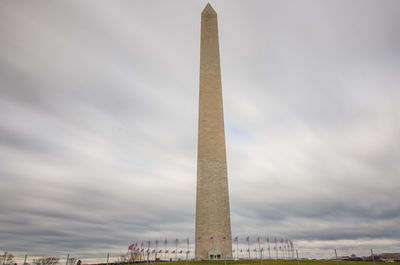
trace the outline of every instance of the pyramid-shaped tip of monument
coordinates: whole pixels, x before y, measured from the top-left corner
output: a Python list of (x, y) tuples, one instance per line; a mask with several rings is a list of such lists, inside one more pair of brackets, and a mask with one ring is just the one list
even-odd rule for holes
[(215, 15), (217, 14), (213, 8), (210, 3), (207, 3), (207, 4), (203, 11), (202, 10), (202, 15)]

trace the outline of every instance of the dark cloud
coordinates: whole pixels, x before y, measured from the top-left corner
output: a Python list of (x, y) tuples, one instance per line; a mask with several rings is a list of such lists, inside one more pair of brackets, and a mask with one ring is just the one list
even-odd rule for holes
[[(0, 175), (0, 249), (9, 250), (21, 256), (27, 251), (31, 256), (53, 254), (62, 257), (67, 252), (89, 260), (103, 259), (109, 251), (114, 258), (132, 241), (192, 236), (194, 232), (200, 18), (205, 2), (108, 2), (84, 3), (76, 1), (52, 2), (3, 1), (0, 5)], [(302, 255), (313, 257), (331, 257), (333, 249), (367, 255), (370, 248), (388, 252), (400, 247), (400, 234), (396, 229), (400, 220), (398, 203), (400, 142), (399, 90), (400, 48), (399, 3), (395, 1), (308, 2), (256, 1), (245, 2), (217, 1), (213, 4), (219, 15), (222, 72), (233, 232), (241, 237), (241, 245), (245, 236), (269, 235), (294, 239)]]

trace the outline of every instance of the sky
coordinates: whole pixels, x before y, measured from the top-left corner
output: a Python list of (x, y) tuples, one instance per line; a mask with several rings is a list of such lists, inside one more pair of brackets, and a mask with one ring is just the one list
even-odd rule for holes
[[(68, 253), (79, 258), (105, 257), (107, 252), (115, 256), (125, 252), (131, 242), (157, 239), (194, 238), (200, 32), (200, 18), (207, 1), (124, 1), (5, 1), (0, 2), (0, 250), (9, 251), (21, 258), (26, 252), (31, 256), (49, 255), (64, 256)], [(316, 1), (228, 1), (216, 0), (210, 2), (218, 14), (232, 232), (244, 247), (244, 237), (249, 236), (253, 243), (257, 235), (292, 239), (301, 257), (332, 258), (336, 247), (339, 255), (368, 255), (371, 248), (376, 252), (400, 252), (400, 89), (400, 1)]]

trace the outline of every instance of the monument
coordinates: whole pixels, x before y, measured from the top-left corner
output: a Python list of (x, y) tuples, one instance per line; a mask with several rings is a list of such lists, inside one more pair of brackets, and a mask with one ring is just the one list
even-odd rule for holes
[(217, 15), (212, 6), (208, 3), (202, 13), (201, 20), (200, 75), (199, 96), (198, 150), (197, 173), (196, 214), (196, 225), (195, 256), (196, 260), (225, 259), (232, 259), (232, 246), (230, 214), (226, 156), (222, 92), (218, 34)]

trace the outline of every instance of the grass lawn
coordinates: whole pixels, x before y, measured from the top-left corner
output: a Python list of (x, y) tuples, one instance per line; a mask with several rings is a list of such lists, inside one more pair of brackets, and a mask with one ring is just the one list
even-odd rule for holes
[[(300, 265), (337, 265), (336, 261), (318, 260), (300, 260)], [(263, 260), (263, 265), (297, 265), (297, 260)], [(261, 260), (226, 260), (227, 265), (252, 265), (261, 264)], [(190, 261), (188, 265), (224, 265), (224, 261), (222, 260), (220, 261)], [(369, 265), (373, 264), (372, 262), (356, 261), (339, 261), (339, 265)], [(186, 264), (185, 260), (180, 262), (165, 262), (159, 263), (166, 265), (184, 265)]]

